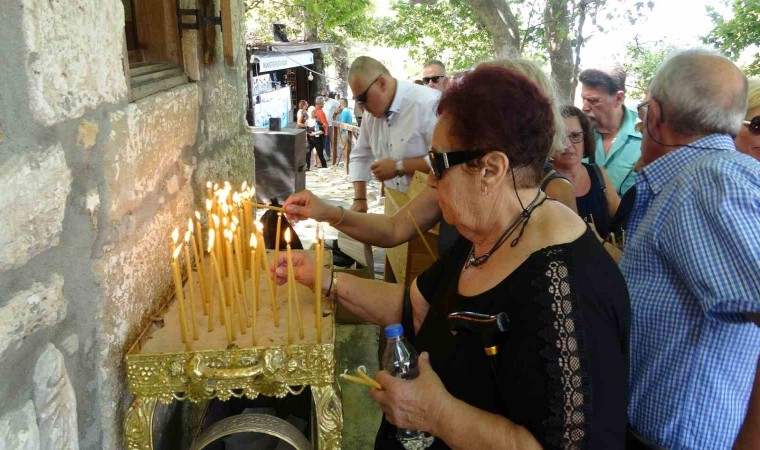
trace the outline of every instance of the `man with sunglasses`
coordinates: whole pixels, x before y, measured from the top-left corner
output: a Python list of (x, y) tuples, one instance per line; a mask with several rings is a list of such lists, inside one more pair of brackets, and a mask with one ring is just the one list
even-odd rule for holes
[(738, 150), (755, 158), (760, 162), (760, 78), (754, 78), (749, 80), (748, 87), (748, 100), (747, 111), (743, 125), (735, 139), (736, 146)]
[(582, 71), (579, 76), (581, 87), (582, 109), (593, 125), (596, 142), (596, 153), (590, 160), (606, 170), (617, 192), (621, 196), (635, 184), (636, 174), (633, 169), (640, 156), (641, 134), (635, 128), (637, 113), (625, 107), (624, 102), (626, 93), (625, 82), (626, 75), (622, 66), (615, 65), (610, 68), (593, 68)]
[(655, 448), (680, 449), (720, 449), (745, 448), (737, 438), (743, 422), (757, 428), (760, 418), (758, 404), (748, 409), (760, 351), (760, 305), (760, 163), (735, 149), (733, 140), (746, 113), (747, 79), (730, 60), (705, 50), (693, 50), (676, 54), (662, 65), (651, 84), (649, 100), (640, 108), (644, 112), (642, 150), (643, 168), (637, 179), (635, 205), (628, 224), (628, 237), (621, 265), (631, 297), (631, 343), (629, 399), (630, 450)]
[(371, 57), (362, 56), (355, 59), (349, 70), (348, 80), (356, 103), (363, 106), (366, 112), (356, 148), (351, 151), (349, 159), (349, 179), (354, 185), (355, 195), (351, 210), (367, 212), (366, 185), (371, 175), (389, 187), (406, 192), (415, 171), (429, 172), (427, 155), (436, 121), (435, 109), (441, 92), (393, 78), (387, 68)]
[(445, 91), (448, 84), (448, 80), (446, 76), (446, 72), (444, 64), (438, 60), (431, 60), (424, 64), (422, 81), (423, 85), (439, 90), (441, 92)]

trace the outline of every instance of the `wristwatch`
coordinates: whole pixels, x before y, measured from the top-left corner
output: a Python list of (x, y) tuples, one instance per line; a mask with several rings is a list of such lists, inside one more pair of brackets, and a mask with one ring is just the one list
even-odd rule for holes
[(404, 164), (403, 159), (400, 159), (396, 162), (395, 167), (395, 172), (397, 177), (401, 177), (405, 176)]

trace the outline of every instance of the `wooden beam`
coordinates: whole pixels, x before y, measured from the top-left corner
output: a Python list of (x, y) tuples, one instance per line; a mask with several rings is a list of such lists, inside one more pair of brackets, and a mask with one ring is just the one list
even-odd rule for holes
[(220, 4), (221, 11), (220, 13), (222, 21), (223, 48), (225, 63), (229, 66), (234, 66), (233, 30), (232, 14), (231, 9), (230, 0), (221, 0), (221, 6)]

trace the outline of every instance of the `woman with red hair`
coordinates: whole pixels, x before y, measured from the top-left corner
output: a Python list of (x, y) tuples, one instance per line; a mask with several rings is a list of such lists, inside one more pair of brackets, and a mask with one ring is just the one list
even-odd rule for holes
[[(572, 210), (550, 199), (539, 189), (544, 163), (552, 145), (555, 122), (550, 102), (530, 80), (514, 71), (488, 64), (475, 69), (443, 94), (438, 108), (439, 120), (432, 139), (430, 187), (436, 191), (444, 218), (462, 234), (450, 250), (412, 283), (409, 303), (404, 300), (404, 286), (358, 278), (344, 273), (323, 276), (322, 291), (359, 316), (380, 326), (400, 322), (420, 353), (418, 379), (400, 380), (383, 371), (375, 377), (384, 389), (369, 392), (385, 413), (375, 449), (402, 449), (392, 426), (425, 431), (435, 437), (431, 447), (437, 449), (619, 449), (624, 447), (627, 399), (627, 359), (629, 320), (628, 294), (621, 273), (588, 227)], [(473, 315), (508, 317), (509, 327), (504, 331), (473, 324), (450, 333), (452, 318)], [(294, 256), (296, 279), (304, 285), (314, 286), (313, 262), (302, 253)], [(280, 259), (276, 271), (279, 283), (286, 281), (285, 257)], [(489, 357), (483, 350), (495, 346), (500, 350)]]

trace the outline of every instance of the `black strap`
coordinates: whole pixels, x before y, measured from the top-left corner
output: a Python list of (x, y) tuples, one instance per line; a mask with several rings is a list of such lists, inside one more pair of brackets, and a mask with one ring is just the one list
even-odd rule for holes
[(404, 330), (404, 334), (410, 344), (414, 346), (415, 340), (414, 325), (412, 304), (411, 303), (410, 288), (406, 287), (404, 291), (404, 295), (402, 313), (401, 324)]
[(604, 178), (599, 165), (592, 163), (591, 165), (593, 168), (600, 186), (603, 193), (606, 191), (606, 184), (604, 180)]

